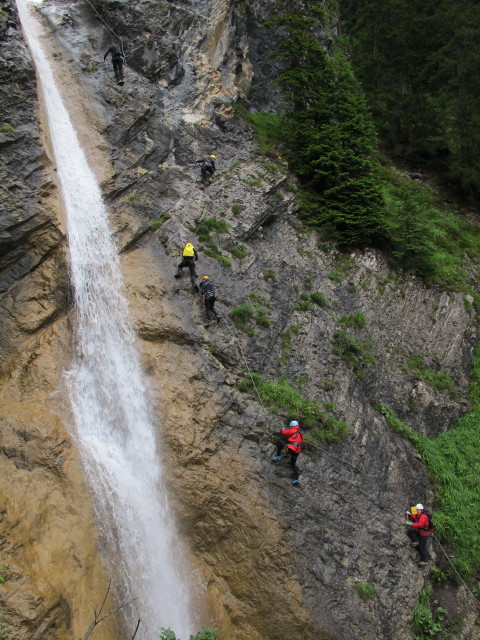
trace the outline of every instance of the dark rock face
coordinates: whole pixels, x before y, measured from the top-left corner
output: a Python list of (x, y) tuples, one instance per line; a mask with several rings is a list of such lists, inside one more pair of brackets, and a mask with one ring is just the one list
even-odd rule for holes
[[(275, 69), (264, 59), (275, 43), (268, 38), (262, 21), (275, 9), (272, 2), (186, 1), (180, 3), (121, 0), (94, 0), (87, 2), (48, 1), (41, 10), (63, 52), (57, 53), (97, 110), (111, 169), (102, 184), (122, 259), (127, 292), (145, 366), (157, 402), (179, 526), (206, 586), (208, 603), (227, 639), (407, 639), (413, 609), (424, 582), (400, 525), (404, 508), (420, 500), (430, 505), (433, 498), (425, 468), (408, 443), (392, 432), (374, 406), (384, 402), (414, 429), (432, 437), (453, 427), (458, 417), (467, 411), (468, 373), (476, 337), (473, 314), (466, 309), (462, 297), (425, 288), (417, 279), (392, 274), (381, 256), (367, 251), (343, 256), (298, 222), (289, 168), (280, 160), (258, 156), (252, 133), (235, 114), (233, 104), (249, 92), (255, 109), (275, 110), (280, 100), (273, 83)], [(32, 67), (17, 29), (5, 24), (2, 50), (12, 90), (1, 94), (13, 128), (0, 135), (9, 160), (2, 168), (12, 202), (5, 234), (0, 235), (6, 253), (2, 263), (3, 308), (9, 320), (2, 336), (8, 354), (25, 348), (27, 334), (38, 335), (66, 309), (62, 241), (52, 202), (57, 191), (48, 177), (50, 166), (36, 133)], [(308, 447), (300, 459), (302, 487), (291, 487), (289, 467), (269, 463), (273, 450), (270, 434), (295, 416), (268, 414), (256, 397), (237, 392), (236, 385), (248, 369), (269, 378), (285, 376), (308, 396), (351, 425), (346, 440), (318, 451)], [(204, 329), (204, 311), (186, 280), (173, 280), (181, 249), (190, 240), (200, 249), (199, 274), (208, 273), (216, 284), (221, 324)], [(333, 350), (335, 333), (340, 330), (369, 343), (370, 366), (357, 367)], [(113, 36), (107, 26), (123, 39), (127, 61), (125, 87), (116, 87), (110, 64), (100, 65)], [(419, 356), (428, 368), (450, 374), (457, 392), (430, 388), (407, 362)], [(250, 334), (235, 328), (228, 314), (241, 303), (265, 311), (269, 322), (249, 321)], [(201, 192), (195, 160), (216, 153), (218, 173), (211, 186)], [(199, 234), (199, 224), (212, 218), (226, 223), (225, 230)], [(374, 584), (375, 598), (362, 600), (354, 584)], [(45, 268), (44, 283), (28, 285), (30, 275)], [(326, 295), (323, 307), (310, 302), (314, 291)], [(356, 314), (363, 314), (364, 326), (347, 323)]]
[[(14, 3), (2, 2), (0, 66), (0, 109), (5, 118), (1, 123), (0, 146), (2, 157), (0, 168), (0, 199), (2, 211), (0, 222), (0, 370), (18, 349), (19, 333), (34, 331), (49, 322), (62, 308), (65, 276), (62, 272), (60, 253), (64, 237), (58, 226), (57, 214), (49, 205), (49, 196), (56, 191), (50, 175), (51, 163), (44, 150), (38, 131), (35, 71), (21, 34)], [(56, 276), (50, 278), (48, 264), (42, 267), (41, 312), (33, 308), (38, 304), (31, 289), (36, 288), (37, 272), (45, 262), (51, 264)], [(25, 303), (27, 298), (31, 300), (20, 309), (17, 303), (20, 298)], [(28, 318), (33, 313), (36, 319)]]

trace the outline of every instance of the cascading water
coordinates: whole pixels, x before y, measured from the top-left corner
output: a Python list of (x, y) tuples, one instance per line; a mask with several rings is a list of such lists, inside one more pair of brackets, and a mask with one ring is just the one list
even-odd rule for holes
[(43, 92), (49, 127), (66, 214), (72, 279), (75, 291), (76, 313), (76, 355), (67, 379), (75, 423), (75, 433), (94, 498), (97, 523), (107, 543), (110, 563), (116, 579), (122, 584), (121, 597), (125, 600), (136, 598), (136, 611), (132, 612), (132, 619), (138, 615), (142, 621), (143, 638), (156, 638), (160, 627), (170, 627), (183, 638), (192, 633), (186, 580), (182, 578), (174, 532), (158, 455), (153, 422), (148, 409), (147, 397), (126, 302), (123, 296), (119, 261), (108, 224), (107, 214), (98, 184), (88, 164), (55, 82), (52, 70), (40, 43), (37, 22), (30, 12), (28, 0), (16, 0), (23, 28), (36, 65)]

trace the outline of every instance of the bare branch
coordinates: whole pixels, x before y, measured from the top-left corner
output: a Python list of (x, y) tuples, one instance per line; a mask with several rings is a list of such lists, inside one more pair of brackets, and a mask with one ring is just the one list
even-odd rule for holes
[(132, 640), (134, 640), (140, 625), (141, 620), (139, 619), (138, 619), (136, 627), (133, 635), (131, 639)]
[[(93, 609), (94, 613), (94, 618), (87, 631), (81, 640), (87, 640), (91, 635), (96, 626), (97, 626), (104, 620), (117, 612), (121, 609), (135, 601), (138, 598), (133, 598), (121, 604), (117, 607), (109, 611), (102, 616), (101, 615), (103, 609), (106, 603), (111, 587), (111, 578), (107, 589), (99, 610), (97, 612), (96, 608), (91, 605)], [(140, 620), (139, 618), (132, 640), (134, 640), (140, 625)]]

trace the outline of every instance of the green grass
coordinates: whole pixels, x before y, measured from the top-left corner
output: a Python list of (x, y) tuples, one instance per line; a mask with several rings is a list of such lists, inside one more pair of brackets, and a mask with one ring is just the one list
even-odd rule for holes
[(137, 202), (142, 200), (142, 196), (139, 194), (135, 192), (133, 192), (128, 195), (128, 200), (131, 202)]
[(339, 319), (339, 323), (345, 326), (349, 327), (353, 327), (364, 328), (365, 324), (365, 315), (362, 313), (355, 313), (357, 314), (341, 316), (343, 317)]
[(229, 224), (224, 220), (218, 220), (214, 218), (207, 218), (199, 223), (195, 232), (199, 235), (208, 235), (211, 231), (222, 232), (226, 232), (229, 228)]
[(160, 218), (160, 219), (152, 221), (150, 225), (151, 229), (155, 230), (159, 228), (171, 217), (169, 213), (165, 212)]
[(384, 172), (383, 195), (386, 212), (384, 219), (385, 234), (389, 239), (389, 246), (385, 247), (392, 265), (414, 271), (430, 284), (438, 284), (444, 288), (464, 291), (467, 286), (468, 277), (463, 268), (466, 259), (480, 257), (480, 237), (478, 224), (459, 215), (439, 201), (431, 187), (422, 183), (416, 183), (385, 168)]
[(241, 246), (233, 247), (229, 248), (228, 250), (234, 257), (238, 259), (242, 259), (246, 257), (247, 253), (247, 248), (243, 245), (239, 245)]
[(321, 307), (324, 307), (326, 304), (326, 297), (324, 293), (320, 292), (315, 292), (310, 295), (310, 298), (314, 304), (316, 304)]
[(230, 225), (224, 220), (218, 220), (214, 218), (207, 218), (198, 224), (195, 230), (198, 236), (200, 242), (204, 245), (202, 249), (205, 255), (213, 258), (219, 262), (224, 266), (229, 267), (232, 265), (232, 259), (222, 255), (221, 250), (210, 234), (210, 232), (215, 232), (222, 233), (228, 231)]
[(256, 178), (252, 179), (244, 180), (242, 181), (250, 186), (261, 186), (262, 183), (260, 179), (257, 179)]
[(254, 335), (254, 330), (246, 324), (253, 319), (255, 315), (254, 308), (249, 305), (244, 303), (236, 307), (231, 311), (229, 315), (237, 329), (241, 330), (249, 335)]
[(265, 280), (268, 280), (276, 277), (276, 271), (272, 269), (265, 269), (263, 272), (263, 276)]
[(346, 423), (338, 420), (324, 411), (319, 405), (302, 394), (291, 386), (287, 378), (274, 379), (270, 381), (264, 381), (260, 374), (253, 374), (239, 383), (240, 390), (244, 392), (255, 393), (255, 389), (267, 409), (273, 413), (278, 413), (280, 407), (284, 409), (292, 419), (298, 419), (303, 429), (310, 429), (309, 435), (317, 442), (330, 441), (339, 441), (346, 435), (348, 428)]
[(4, 124), (0, 126), (0, 133), (10, 133), (15, 131), (15, 129), (12, 125), (8, 124)]
[(245, 206), (241, 204), (237, 203), (235, 203), (231, 205), (231, 210), (234, 215), (239, 215), (245, 208)]
[(452, 562), (466, 578), (471, 578), (480, 566), (480, 481), (480, 441), (479, 436), (480, 414), (480, 346), (477, 346), (471, 375), (470, 398), (472, 409), (469, 413), (460, 418), (455, 428), (432, 439), (414, 432), (411, 427), (400, 420), (391, 409), (383, 405), (378, 407), (390, 426), (398, 433), (409, 439), (416, 451), (420, 453), (429, 470), (432, 482), (438, 501), (434, 511), (435, 532), (450, 545), (452, 550)]
[(270, 305), (269, 301), (265, 298), (262, 297), (257, 294), (252, 292), (248, 296), (251, 301), (256, 305), (269, 307)]
[(332, 342), (333, 346), (332, 353), (339, 356), (347, 362), (355, 371), (367, 368), (373, 366), (376, 361), (372, 354), (373, 346), (370, 340), (364, 339), (359, 340), (355, 336), (344, 331), (335, 331)]
[(414, 375), (428, 384), (432, 388), (438, 390), (445, 390), (449, 391), (450, 395), (453, 399), (458, 399), (458, 390), (452, 378), (447, 374), (443, 372), (437, 372), (425, 366), (422, 356), (417, 356), (407, 360), (408, 370), (414, 374)]
[(361, 598), (367, 599), (372, 598), (375, 594), (375, 590), (373, 586), (367, 583), (358, 582), (354, 584), (354, 586)]
[(300, 296), (300, 300), (298, 301), (294, 304), (294, 309), (300, 311), (304, 311), (309, 310), (311, 309), (313, 305), (310, 294), (304, 292)]
[(255, 132), (257, 142), (259, 146), (259, 150), (262, 155), (267, 155), (277, 157), (281, 150), (284, 139), (284, 133), (282, 129), (283, 119), (281, 116), (274, 114), (262, 112), (258, 113), (244, 113), (245, 119), (251, 125)]

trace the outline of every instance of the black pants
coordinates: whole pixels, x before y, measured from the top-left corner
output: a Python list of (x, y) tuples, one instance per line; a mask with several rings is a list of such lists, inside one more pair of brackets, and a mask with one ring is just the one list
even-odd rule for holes
[(428, 542), (429, 536), (423, 536), (417, 531), (413, 529), (409, 528), (406, 533), (413, 542), (417, 542), (420, 544), (417, 548), (422, 562), (428, 562), (429, 558), (428, 549)]
[[(287, 449), (287, 453), (290, 457), (290, 465), (293, 473), (294, 479), (298, 480), (299, 476), (299, 472), (296, 464), (299, 454), (295, 452), (291, 448)], [(284, 440), (279, 439), (276, 444), (277, 450), (276, 455), (279, 456), (285, 448), (288, 443)]]
[(213, 175), (213, 169), (208, 167), (201, 166), (201, 171), (202, 179), (204, 182)]
[(218, 317), (218, 315), (215, 309), (214, 310), (214, 306), (216, 299), (215, 295), (204, 299), (207, 320), (210, 320), (212, 312), (215, 317)]
[(124, 80), (123, 69), (123, 59), (121, 58), (112, 58), (112, 63), (114, 72), (117, 82), (121, 82)]
[(197, 276), (197, 274), (195, 268), (195, 262), (194, 258), (186, 257), (184, 256), (178, 266), (178, 271), (177, 275), (182, 275), (182, 271), (184, 267), (188, 267), (190, 271), (190, 275), (192, 279), (192, 282)]

